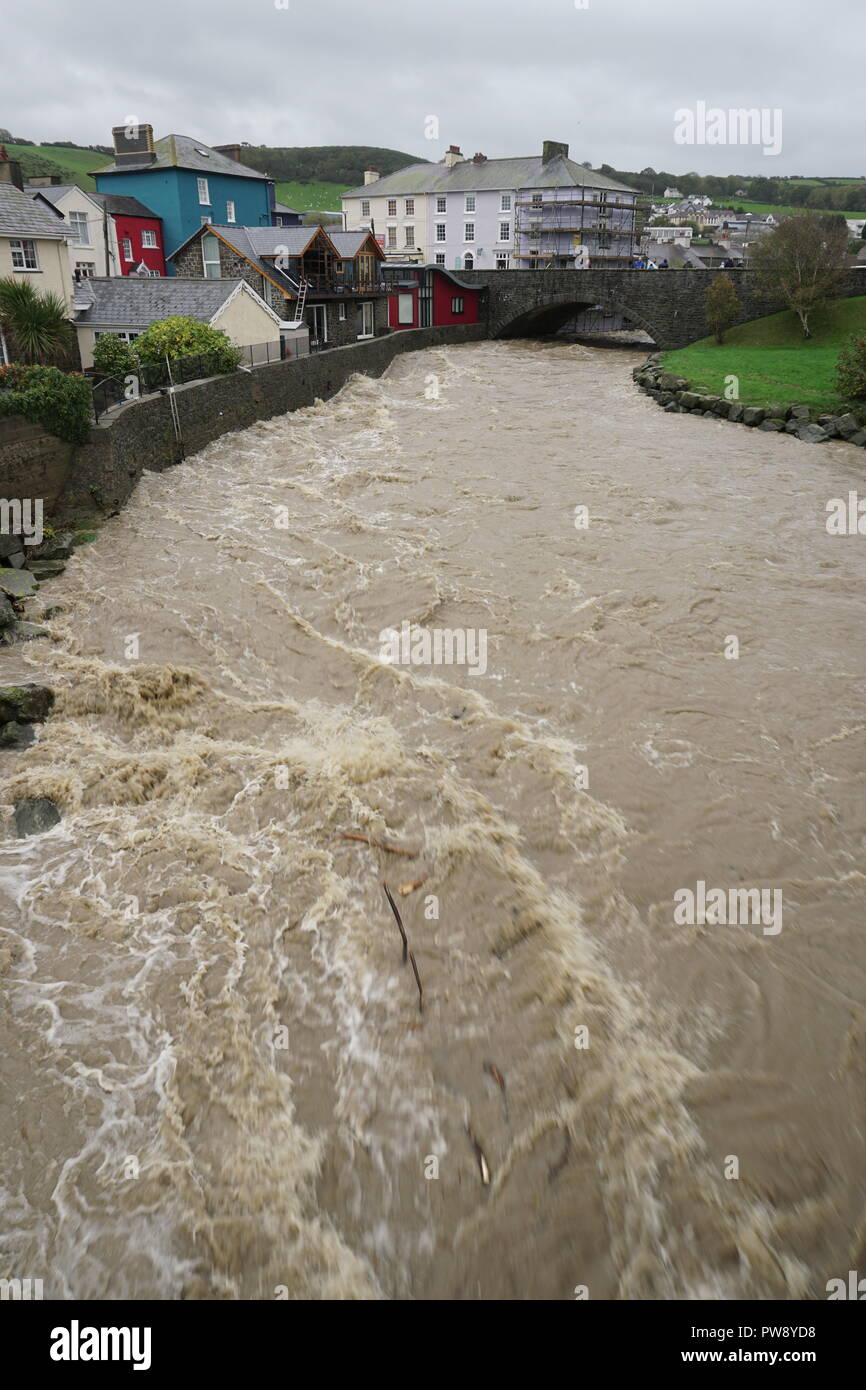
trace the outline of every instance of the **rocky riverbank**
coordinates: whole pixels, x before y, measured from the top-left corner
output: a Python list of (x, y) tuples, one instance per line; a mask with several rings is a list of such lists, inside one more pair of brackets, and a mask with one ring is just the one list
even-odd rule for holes
[(866, 432), (863, 421), (853, 411), (835, 415), (818, 413), (807, 405), (771, 403), (764, 407), (746, 405), (738, 401), (693, 391), (686, 379), (665, 370), (661, 354), (652, 354), (645, 363), (633, 370), (633, 379), (639, 387), (669, 413), (686, 413), (727, 420), (767, 432), (783, 432), (809, 443), (822, 443), (836, 438), (866, 448)]

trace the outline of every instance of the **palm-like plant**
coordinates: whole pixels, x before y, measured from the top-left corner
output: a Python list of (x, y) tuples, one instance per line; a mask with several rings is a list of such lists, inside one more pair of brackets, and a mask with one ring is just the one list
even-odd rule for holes
[(10, 333), (22, 361), (29, 363), (49, 363), (62, 354), (68, 345), (70, 337), (66, 306), (61, 298), (53, 293), (39, 294), (27, 280), (8, 278), (0, 280), (0, 324)]

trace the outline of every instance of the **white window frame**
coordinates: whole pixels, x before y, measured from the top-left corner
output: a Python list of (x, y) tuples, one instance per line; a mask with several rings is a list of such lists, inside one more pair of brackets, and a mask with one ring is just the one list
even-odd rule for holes
[(407, 198), (405, 201), (405, 216), (410, 217), (415, 217), (415, 198)]
[(124, 263), (133, 263), (134, 257), (131, 237), (127, 236), (122, 238), (122, 250)]
[[(365, 339), (374, 337), (375, 328), (374, 309), (374, 305), (372, 301), (363, 301), (360, 303), (361, 319), (361, 332), (357, 335), (359, 339)], [(369, 331), (366, 330), (369, 323)]]
[(124, 342), (129, 343), (141, 336), (141, 331), (123, 330), (110, 330), (94, 331), (94, 339), (97, 340), (105, 336), (113, 336), (118, 338)]
[(446, 213), (447, 208), (446, 205), (446, 196), (437, 196), (436, 209), (437, 216)]
[(142, 229), (141, 238), (142, 249), (158, 249), (158, 243), (155, 229)]
[(361, 215), (362, 219), (369, 219), (371, 214), (371, 205), (369, 199), (363, 199), (361, 202)]
[(465, 244), (475, 244), (475, 222), (464, 222), (464, 235), (463, 239)]
[(397, 249), (397, 226), (388, 226), (386, 229), (387, 234), (386, 249)]
[(208, 179), (204, 177), (197, 177), (197, 183), (198, 201), (200, 205), (210, 206), (211, 202), (209, 191)]
[(347, 311), (345, 302), (338, 305), (338, 322), (345, 322), (347, 317)]
[(510, 222), (500, 222), (499, 227), (499, 239), (500, 243), (506, 243), (511, 241), (511, 226)]
[(466, 194), (465, 197), (464, 212), (467, 213), (476, 213), (476, 198), (474, 194)]
[[(220, 255), (220, 246), (219, 239), (211, 234), (205, 233), (201, 239), (201, 245), (203, 272), (204, 278), (209, 279), (217, 279), (222, 278), (221, 274)], [(216, 244), (216, 260), (206, 257), (206, 243), (210, 236)], [(212, 265), (216, 265), (218, 273), (217, 275), (208, 275), (208, 267)]]
[(435, 265), (445, 266), (446, 262), (446, 254), (443, 252), (439, 253), (435, 253)]
[[(312, 319), (313, 335), (316, 341), (323, 342), (328, 342), (328, 328), (327, 307), (323, 304), (314, 304), (309, 306)], [(321, 323), (322, 331), (322, 335), (319, 337), (317, 325)]]
[(208, 215), (203, 215), (200, 219), (201, 225), (212, 225), (212, 216)]
[(435, 236), (436, 242), (446, 242), (447, 238), (446, 231), (446, 223), (437, 223), (435, 226)]
[(500, 212), (512, 212), (512, 195), (509, 193), (502, 193), (500, 201)]
[(95, 262), (91, 262), (75, 261), (75, 271), (79, 274), (80, 278), (89, 278), (95, 274)]
[(465, 313), (465, 301), (463, 296), (452, 296), (451, 303), (451, 313), (454, 315), (460, 315)]
[(35, 240), (27, 238), (12, 238), (9, 243), (13, 270), (24, 272), (39, 271), (38, 253)]
[(79, 210), (73, 210), (69, 212), (68, 217), (70, 228), (74, 228), (76, 234), (72, 245), (87, 246), (91, 245), (89, 229), (89, 220), (86, 213), (83, 213)]
[(226, 218), (227, 224), (232, 224), (236, 223), (236, 208), (234, 200), (226, 200)]
[(415, 229), (414, 224), (405, 225), (404, 232), (404, 249), (415, 249)]
[(387, 208), (387, 216), (392, 218), (397, 216), (397, 198), (388, 199)]
[(397, 318), (399, 325), (406, 326), (412, 326), (414, 323), (414, 304), (415, 296), (411, 293), (402, 292), (397, 294), (398, 308)]

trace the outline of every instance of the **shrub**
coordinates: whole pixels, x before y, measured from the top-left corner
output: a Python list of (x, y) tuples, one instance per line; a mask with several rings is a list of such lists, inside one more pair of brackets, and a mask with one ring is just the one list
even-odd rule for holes
[(866, 400), (866, 337), (853, 335), (840, 352), (837, 361), (836, 378), (839, 392), (846, 400)]
[(93, 353), (94, 366), (106, 376), (126, 374), (134, 371), (138, 363), (134, 348), (117, 334), (107, 333), (101, 335), (94, 344)]
[(166, 356), (172, 361), (189, 356), (206, 355), (211, 359), (209, 366), (214, 373), (235, 371), (243, 353), (232, 344), (225, 331), (215, 329), (191, 317), (173, 316), (153, 323), (135, 340), (134, 349), (135, 355), (142, 364), (163, 364)]
[(722, 274), (716, 276), (710, 284), (705, 295), (705, 316), (707, 325), (713, 333), (718, 343), (723, 343), (725, 331), (737, 321), (742, 311), (742, 306), (732, 281), (729, 276)]
[(19, 414), (45, 427), (49, 432), (72, 443), (86, 442), (91, 422), (91, 391), (88, 383), (81, 374), (70, 374), (49, 366), (15, 364), (0, 368), (0, 415)]

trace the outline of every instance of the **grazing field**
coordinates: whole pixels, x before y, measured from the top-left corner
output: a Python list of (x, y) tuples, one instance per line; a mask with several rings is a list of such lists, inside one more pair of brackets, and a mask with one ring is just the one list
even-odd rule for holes
[(276, 200), (298, 211), (330, 211), (339, 212), (341, 208), (341, 195), (349, 185), (320, 182), (285, 182), (276, 184)]
[(776, 402), (806, 404), (828, 414), (845, 406), (836, 389), (835, 374), (838, 352), (852, 334), (866, 332), (866, 296), (834, 302), (812, 315), (812, 338), (804, 339), (796, 316), (788, 311), (729, 330), (721, 346), (711, 337), (664, 355), (665, 368), (688, 379), (690, 385), (703, 392), (723, 395), (727, 375), (739, 377), (739, 399), (744, 403), (763, 406)]

